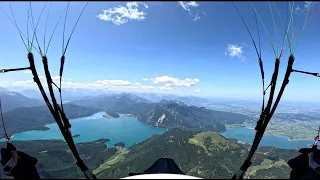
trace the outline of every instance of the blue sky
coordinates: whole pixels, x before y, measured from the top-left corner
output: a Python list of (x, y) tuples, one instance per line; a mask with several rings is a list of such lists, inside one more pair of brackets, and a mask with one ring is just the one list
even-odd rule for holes
[[(89, 2), (72, 37), (66, 55), (63, 88), (107, 89), (124, 91), (157, 92), (208, 97), (223, 97), (261, 100), (261, 78), (255, 50), (245, 27), (231, 2)], [(296, 37), (303, 26), (309, 5), (312, 19), (302, 34), (300, 43), (295, 54), (296, 59), (294, 67), (302, 70), (320, 72), (320, 60), (315, 53), (319, 46), (319, 13), (314, 13), (320, 4), (305, 2), (294, 2), (294, 32)], [(15, 27), (1, 11), (0, 19), (2, 26), (0, 33), (2, 56), (0, 60), (1, 68), (11, 68), (28, 66), (27, 52)], [(281, 16), (271, 2), (271, 6), (276, 23), (277, 35), (268, 2), (253, 2), (275, 46), (278, 38), (278, 45), (280, 50), (285, 28), (287, 3), (281, 2), (275, 2)], [(313, 101), (319, 98), (320, 78), (299, 74), (292, 74), (291, 80), (282, 99), (290, 100)], [(47, 4), (37, 30), (37, 36), (42, 49), (43, 48), (46, 17), (50, 5), (47, 28), (46, 39), (47, 45), (55, 25), (66, 6), (67, 2), (52, 2)], [(58, 79), (58, 75), (62, 48), (63, 16), (55, 32), (47, 54), (51, 72), (54, 81)], [(29, 72), (13, 72), (0, 75), (0, 86), (6, 87), (10, 89), (26, 89), (36, 87)], [(275, 57), (269, 41), (268, 35), (258, 18), (261, 41), (262, 57), (264, 62), (267, 86), (271, 78)], [(13, 13), (22, 32), (27, 36), (28, 8), (29, 4), (24, 2), (12, 2)], [(235, 3), (245, 20), (257, 44), (258, 38), (254, 14), (249, 2), (237, 2)], [(65, 38), (67, 40), (85, 2), (70, 2), (66, 25)], [(45, 2), (32, 2), (32, 8), (35, 24), (40, 14)], [(289, 53), (289, 49), (283, 57), (281, 62), (280, 85), (285, 70)], [(44, 75), (40, 55), (33, 49), (40, 75)], [(1, 2), (0, 6), (12, 18), (8, 2)], [(32, 38), (31, 27), (28, 32)], [(284, 49), (289, 45), (285, 42)], [(292, 40), (290, 29), (290, 40)]]

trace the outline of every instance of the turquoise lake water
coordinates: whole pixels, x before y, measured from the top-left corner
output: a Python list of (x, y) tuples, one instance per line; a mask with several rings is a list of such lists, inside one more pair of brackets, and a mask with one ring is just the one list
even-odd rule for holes
[[(120, 141), (124, 142), (126, 147), (128, 147), (132, 145), (143, 141), (149, 138), (153, 135), (157, 134), (157, 135), (165, 133), (168, 129), (153, 127), (146, 125), (134, 118), (127, 117), (121, 114), (119, 118), (113, 118), (109, 119), (102, 117), (105, 112), (100, 112), (88, 117), (71, 120), (70, 121), (72, 125), (72, 134), (74, 135), (79, 134), (80, 136), (74, 138), (75, 143), (90, 142), (103, 138), (111, 139), (111, 141), (106, 143), (111, 146)], [(64, 140), (56, 123), (46, 125), (50, 130), (39, 130), (27, 131), (15, 134), (11, 138), (11, 140), (20, 140), (24, 141), (33, 140)], [(272, 146), (285, 149), (293, 149), (306, 147), (314, 142), (311, 140), (289, 140), (289, 138), (284, 136), (276, 136), (271, 135), (267, 136), (264, 136), (259, 146)], [(233, 138), (243, 142), (252, 143), (255, 133), (253, 127), (243, 127), (239, 128), (227, 128), (227, 131), (219, 133), (227, 138)]]
[[(288, 149), (292, 149), (308, 147), (308, 144), (313, 144), (314, 140), (289, 140), (289, 138), (285, 136), (267, 135), (268, 136), (264, 135), (262, 139), (259, 146), (273, 146), (277, 148)], [(253, 127), (241, 127), (239, 128), (228, 128), (227, 131), (220, 133), (222, 135), (226, 137), (227, 138), (233, 138), (239, 140), (237, 141), (246, 142), (252, 144), (255, 135), (255, 131)]]
[[(73, 135), (79, 134), (80, 136), (74, 138), (75, 143), (87, 142), (91, 142), (102, 138), (111, 139), (111, 141), (106, 143), (111, 146), (120, 141), (124, 142), (126, 147), (128, 147), (136, 143), (141, 142), (149, 138), (153, 135), (166, 133), (167, 129), (161, 128), (157, 128), (146, 125), (142, 123), (135, 118), (125, 117), (127, 116), (121, 114), (119, 118), (114, 118), (108, 119), (101, 116), (106, 113), (104, 112), (100, 112), (88, 117), (80, 118), (78, 119), (70, 120), (72, 126), (71, 130)], [(56, 123), (46, 125), (46, 127), (51, 128), (48, 130), (37, 130), (27, 131), (15, 134), (11, 138), (12, 141), (17, 140), (27, 141), (28, 140), (63, 140), (63, 137)]]

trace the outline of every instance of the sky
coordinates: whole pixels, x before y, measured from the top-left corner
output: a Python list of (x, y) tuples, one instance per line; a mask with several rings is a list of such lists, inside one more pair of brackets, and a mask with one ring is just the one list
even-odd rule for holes
[[(202, 2), (189, 1), (185, 2), (89, 2), (80, 19), (71, 38), (66, 54), (62, 88), (105, 89), (121, 91), (170, 93), (180, 95), (192, 95), (202, 97), (220, 97), (261, 100), (262, 96), (262, 86), (257, 54), (251, 39), (239, 15), (231, 2)], [(294, 68), (305, 71), (320, 72), (320, 60), (316, 55), (320, 42), (320, 37), (318, 33), (320, 16), (318, 12), (320, 3), (312, 2), (297, 2), (289, 4), (285, 2), (252, 2), (258, 14), (256, 21), (253, 9), (249, 2), (235, 2), (259, 49), (260, 44), (266, 79), (264, 84), (269, 85), (276, 57), (270, 42), (274, 45), (277, 57), (280, 53), (285, 34), (286, 22), (290, 21), (290, 12), (286, 10), (292, 5), (292, 15), (293, 19), (288, 33), (289, 41), (296, 40), (291, 47), (296, 47)], [(65, 27), (65, 39), (63, 33), (67, 2), (48, 2), (45, 7), (45, 2), (31, 2), (32, 16), (36, 25), (43, 8), (45, 8), (37, 26), (36, 35), (41, 49), (47, 48), (50, 37), (61, 15), (61, 18), (53, 35), (47, 53), (50, 70), (54, 82), (58, 82), (59, 77), (60, 59), (62, 55), (63, 39), (66, 44), (72, 30), (86, 2), (70, 2), (67, 13)], [(0, 68), (15, 68), (28, 66), (27, 51), (20, 37), (17, 29), (1, 10), (0, 47), (1, 54), (0, 63)], [(293, 73), (283, 96), (284, 100), (307, 101), (317, 101), (320, 97), (320, 78), (302, 74)], [(11, 7), (18, 26), (25, 37), (25, 42), (31, 41), (33, 34), (31, 12), (29, 2), (12, 2)], [(0, 74), (0, 86), (13, 90), (31, 89), (36, 87), (29, 70)], [(278, 85), (282, 82), (290, 52), (289, 48), (282, 57)], [(32, 49), (41, 80), (45, 80), (41, 58), (38, 52)], [(8, 2), (1, 2), (0, 6), (9, 17), (14, 20)], [(304, 31), (300, 33), (307, 18), (307, 22)], [(285, 41), (283, 49), (288, 47), (289, 42)], [(35, 39), (33, 45), (37, 47)]]

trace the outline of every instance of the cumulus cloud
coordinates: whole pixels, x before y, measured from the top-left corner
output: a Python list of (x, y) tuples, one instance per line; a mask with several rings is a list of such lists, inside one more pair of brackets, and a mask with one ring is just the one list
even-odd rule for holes
[(196, 93), (200, 92), (200, 89), (196, 89), (194, 90), (192, 91)]
[[(107, 89), (109, 90), (130, 91), (141, 91), (150, 92), (150, 91), (154, 92), (171, 91), (176, 90), (168, 86), (154, 86), (143, 84), (136, 82), (131, 82), (127, 80), (99, 80), (91, 82), (78, 82), (70, 80), (66, 80), (68, 81), (62, 81), (62, 87), (66, 89), (70, 88), (75, 89), (82, 89), (99, 90), (103, 90)], [(37, 86), (35, 82), (31, 80), (27, 80), (23, 81), (0, 81), (0, 87), (21, 87), (33, 89), (38, 87)], [(46, 81), (46, 79), (41, 79), (41, 82), (45, 88), (47, 86)], [(55, 78), (53, 78), (53, 82), (57, 84), (59, 81), (58, 76), (55, 76)]]
[(305, 2), (304, 8), (307, 9), (309, 8), (316, 3), (318, 2), (306, 1)]
[(307, 12), (309, 9), (309, 7), (311, 11), (311, 8), (316, 4), (320, 2), (309, 1), (305, 1), (303, 6), (302, 8), (298, 5), (295, 9), (295, 13), (298, 14), (303, 14), (307, 13)]
[(190, 78), (181, 79), (169, 76), (158, 76), (154, 78), (148, 78), (142, 79), (146, 81), (149, 80), (156, 84), (160, 84), (166, 86), (166, 87), (175, 86), (183, 86), (190, 87), (194, 85), (200, 81), (199, 79), (195, 78), (192, 79)]
[[(126, 80), (117, 80), (115, 79), (99, 80), (88, 82), (83, 82), (75, 81), (71, 79), (64, 79), (62, 82), (62, 88), (67, 89), (71, 88), (74, 89), (102, 90), (129, 91), (138, 92), (136, 91), (145, 92), (166, 92), (171, 91), (171, 92), (181, 90), (178, 88), (188, 88), (192, 87), (200, 81), (199, 79), (195, 78), (192, 79), (190, 78), (181, 79), (169, 76), (159, 76), (154, 78), (144, 78), (142, 82), (133, 82)], [(0, 87), (23, 88), (33, 89), (37, 88), (36, 83), (32, 80), (27, 80), (23, 81), (0, 81)], [(40, 80), (44, 87), (47, 87), (46, 79), (45, 76), (40, 76)], [(52, 76), (53, 83), (59, 84), (60, 76)], [(152, 84), (143, 83), (144, 81), (151, 81)]]
[(190, 12), (190, 8), (194, 7), (198, 7), (199, 5), (197, 2), (193, 1), (186, 2), (184, 1), (180, 1), (178, 2), (181, 7), (185, 10)]
[(202, 18), (207, 15), (205, 13), (197, 10), (194, 11), (193, 9), (195, 9), (199, 7), (199, 4), (197, 2), (193, 1), (185, 2), (187, 1), (179, 1), (178, 4), (186, 11), (188, 11), (189, 15), (192, 17), (194, 21), (196, 21)]
[[(134, 82), (130, 82), (126, 80), (96, 80), (98, 81), (88, 82), (84, 82), (66, 81), (62, 81), (62, 86), (65, 88), (72, 88), (93, 89), (107, 89), (105, 88), (118, 90), (123, 89), (142, 89), (146, 90), (153, 89), (157, 89), (157, 87), (145, 85), (138, 83)], [(34, 81), (30, 80), (27, 80), (23, 81), (0, 81), (0, 86), (5, 87), (10, 87), (14, 86), (23, 87), (33, 88), (37, 87), (36, 83)], [(41, 79), (41, 83), (45, 84), (46, 80), (45, 79)], [(58, 83), (59, 79), (53, 79), (53, 82)]]
[(109, 21), (116, 25), (121, 25), (126, 23), (130, 20), (136, 20), (140, 21), (145, 19), (147, 14), (144, 10), (145, 9), (149, 8), (148, 7), (145, 3), (141, 2), (129, 2), (125, 5), (127, 6), (121, 6), (110, 8), (106, 10), (102, 10), (102, 13), (98, 14), (97, 17), (98, 18), (101, 20), (105, 21)]
[(231, 57), (235, 57), (239, 59), (244, 60), (245, 57), (243, 55), (244, 52), (243, 51), (244, 46), (233, 44), (228, 44), (226, 49), (225, 51), (225, 55), (227, 55)]

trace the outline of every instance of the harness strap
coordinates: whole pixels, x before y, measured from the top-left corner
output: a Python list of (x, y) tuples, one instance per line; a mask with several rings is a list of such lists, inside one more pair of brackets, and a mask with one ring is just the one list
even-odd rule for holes
[(11, 143), (7, 143), (7, 149), (9, 150), (12, 157), (11, 158), (5, 165), (3, 171), (4, 169), (4, 174), (7, 175), (11, 175), (11, 173), (13, 169), (17, 164), (18, 160), (17, 150), (16, 149)]
[(320, 174), (320, 166), (315, 160), (315, 151), (311, 151), (313, 152), (308, 153), (308, 155), (309, 163), (308, 161), (309, 166), (319, 174)]

